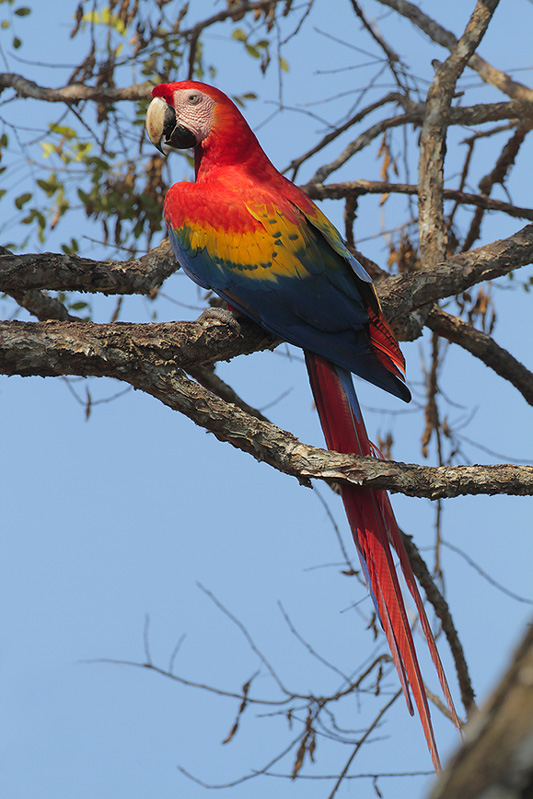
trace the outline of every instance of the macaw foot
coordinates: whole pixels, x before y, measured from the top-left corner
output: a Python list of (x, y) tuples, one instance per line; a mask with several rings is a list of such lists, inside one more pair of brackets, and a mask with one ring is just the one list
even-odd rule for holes
[(228, 325), (236, 333), (241, 333), (241, 328), (240, 324), (232, 311), (224, 308), (213, 307), (209, 307), (200, 315), (197, 321), (201, 324), (205, 323), (210, 324)]

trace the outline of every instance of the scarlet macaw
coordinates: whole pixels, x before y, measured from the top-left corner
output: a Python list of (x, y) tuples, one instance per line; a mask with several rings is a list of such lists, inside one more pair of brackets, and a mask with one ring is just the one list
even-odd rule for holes
[[(309, 377), (328, 448), (343, 453), (377, 455), (367, 435), (351, 377), (351, 372), (408, 402), (411, 395), (404, 381), (404, 360), (392, 330), (384, 318), (370, 276), (347, 249), (339, 233), (319, 209), (301, 190), (280, 174), (270, 162), (236, 105), (222, 91), (202, 83), (187, 81), (155, 86), (147, 115), (147, 132), (152, 142), (162, 153), (194, 147), (196, 181), (173, 184), (165, 199), (164, 213), (173, 250), (183, 270), (198, 284), (219, 294), (230, 306), (255, 320), (269, 331), (304, 350)], [(440, 766), (425, 690), (389, 543), (393, 543), (419, 616), (442, 687), (455, 722), (459, 725), (436, 646), (386, 491), (342, 485), (341, 494), (365, 577), (391, 650), (411, 715), (414, 711), (409, 692), (411, 688), (435, 768)]]

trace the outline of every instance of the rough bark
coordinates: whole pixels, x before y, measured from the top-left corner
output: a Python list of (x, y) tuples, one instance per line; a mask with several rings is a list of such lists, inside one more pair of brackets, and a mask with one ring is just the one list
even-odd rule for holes
[(533, 794), (533, 626), (530, 625), (506, 673), (490, 699), (472, 719), (466, 727), (464, 744), (451, 761), (443, 773), (431, 795), (431, 799), (483, 799), (529, 799)]
[[(227, 442), (284, 473), (294, 476), (307, 483), (310, 478), (320, 478), (332, 482), (344, 481), (432, 499), (470, 494), (533, 495), (533, 467), (508, 464), (492, 466), (454, 466), (428, 467), (337, 454), (303, 444), (292, 434), (249, 414), (232, 403), (227, 402), (186, 377), (182, 370), (243, 352), (243, 332), (214, 320), (207, 323), (126, 324), (97, 325), (89, 322), (67, 323), (39, 323), (7, 322), (0, 325), (0, 373), (7, 374), (51, 376), (70, 375), (114, 377), (148, 393), (210, 431), (220, 440)], [(259, 327), (246, 322), (246, 328), (255, 328), (247, 341), (250, 351), (273, 344)]]

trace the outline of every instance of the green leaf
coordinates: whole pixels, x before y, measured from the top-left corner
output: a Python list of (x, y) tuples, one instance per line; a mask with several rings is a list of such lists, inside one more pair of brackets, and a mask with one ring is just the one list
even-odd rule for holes
[(22, 43), (22, 42), (19, 38), (15, 36), (13, 39), (13, 42), (12, 42), (14, 49), (18, 49), (21, 47)]
[(102, 18), (103, 23), (110, 27), (114, 28), (119, 34), (124, 35), (127, 31), (126, 27), (124, 23), (117, 14), (112, 14), (109, 8), (105, 8), (102, 12)]
[(40, 145), (42, 149), (43, 157), (48, 158), (53, 152), (57, 152), (57, 148), (56, 145), (50, 142), (41, 142)]
[(287, 61), (282, 57), (280, 55), (279, 61), (280, 67), (282, 71), (288, 72), (289, 70), (289, 65)]
[(246, 50), (251, 56), (255, 58), (259, 58), (260, 56), (259, 50), (255, 47), (248, 44), (245, 45)]
[(49, 123), (49, 128), (51, 132), (57, 133), (64, 136), (69, 140), (75, 138), (77, 134), (75, 130), (67, 126), (61, 125), (54, 123)]
[(26, 204), (32, 197), (32, 193), (27, 192), (18, 196), (15, 200), (15, 205), (17, 209), (21, 210), (24, 204)]
[(31, 9), (27, 7), (20, 7), (16, 9), (15, 8), (14, 14), (21, 17), (29, 15), (31, 13)]
[(36, 181), (39, 187), (46, 193), (48, 197), (52, 197), (59, 187), (55, 179), (55, 175), (47, 181), (46, 180), (38, 179)]
[(246, 42), (248, 38), (246, 34), (242, 29), (238, 28), (234, 30), (232, 35), (235, 40), (239, 41)]
[(68, 306), (70, 310), (78, 311), (88, 307), (88, 303), (83, 301), (79, 301), (73, 303)]
[(90, 152), (93, 146), (91, 142), (79, 142), (75, 144), (75, 149), (78, 151), (74, 157), (73, 161), (77, 162), (82, 161)]
[(3, 20), (0, 24), (0, 28), (5, 29), (9, 28), (11, 24), (11, 22), (7, 20)]
[(7, 190), (3, 189), (0, 189), (0, 199), (5, 195)]
[(92, 11), (83, 15), (82, 20), (82, 21), (86, 22), (90, 22), (94, 24), (97, 24), (101, 22), (100, 16), (98, 12), (99, 11)]

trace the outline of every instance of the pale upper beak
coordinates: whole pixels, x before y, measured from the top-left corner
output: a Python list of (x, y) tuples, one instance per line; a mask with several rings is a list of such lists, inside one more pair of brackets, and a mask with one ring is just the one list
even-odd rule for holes
[(196, 135), (178, 122), (175, 110), (162, 97), (156, 97), (151, 102), (148, 108), (146, 118), (146, 130), (152, 144), (165, 156), (173, 150), (186, 149), (197, 146)]

